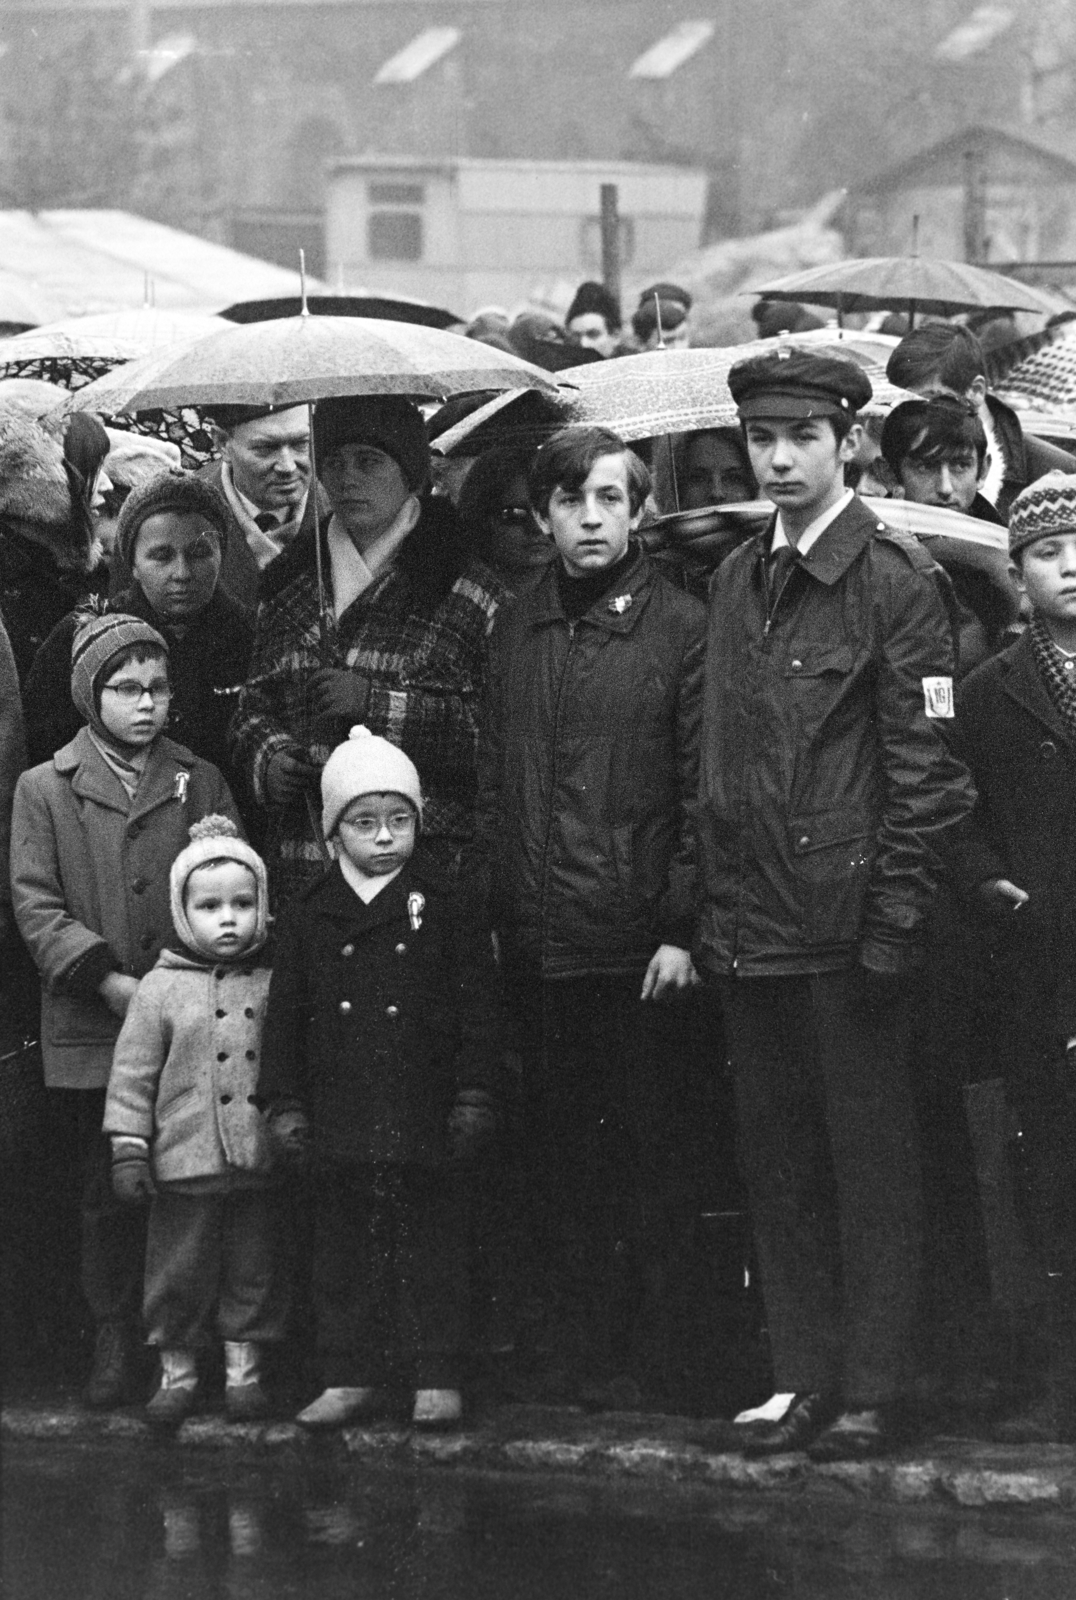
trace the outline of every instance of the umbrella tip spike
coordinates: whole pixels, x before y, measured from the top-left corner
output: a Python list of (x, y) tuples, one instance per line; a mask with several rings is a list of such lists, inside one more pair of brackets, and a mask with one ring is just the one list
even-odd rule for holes
[(309, 314), (307, 299), (305, 253), (305, 249), (299, 248), (299, 257), (300, 284), (301, 294), (301, 306), (300, 315), (306, 318)]

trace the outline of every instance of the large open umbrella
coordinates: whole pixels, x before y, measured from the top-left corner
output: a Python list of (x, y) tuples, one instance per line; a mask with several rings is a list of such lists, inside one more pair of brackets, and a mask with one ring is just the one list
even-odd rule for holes
[(909, 394), (887, 381), (883, 367), (831, 330), (827, 340), (797, 335), (780, 339), (755, 340), (743, 345), (713, 348), (656, 350), (595, 363), (559, 373), (563, 385), (557, 394), (519, 394), (497, 396), (436, 438), (434, 447), (443, 454), (475, 454), (495, 444), (510, 443), (524, 448), (539, 443), (554, 427), (572, 424), (598, 424), (610, 427), (628, 441), (668, 434), (737, 425), (738, 413), (727, 384), (728, 372), (739, 361), (787, 346), (807, 343), (814, 351), (851, 358), (867, 372), (875, 392), (864, 413), (883, 415)]
[(1042, 411), (1076, 407), (1076, 336), (1063, 337), (1028, 356), (997, 382), (997, 390), (1004, 398), (1012, 400), (1019, 406), (1031, 406)]
[(355, 394), (396, 394), (435, 399), (475, 389), (531, 388), (556, 389), (547, 372), (507, 353), (457, 335), (423, 326), (375, 319), (302, 316), (228, 327), (175, 353), (161, 353), (116, 369), (77, 393), (73, 406), (112, 414), (187, 405), (262, 404), (284, 406)]
[(37, 377), (74, 389), (100, 376), (116, 366), (155, 351), (174, 348), (228, 326), (223, 319), (212, 315), (147, 307), (66, 318), (0, 341), (0, 377)]
[(837, 308), (838, 313), (883, 310), (906, 311), (913, 323), (917, 313), (943, 316), (979, 308), (993, 308), (1049, 315), (1058, 309), (1058, 298), (1009, 277), (967, 263), (914, 255), (849, 259), (811, 268), (741, 291), (769, 299), (787, 300)]
[[(306, 298), (306, 307), (311, 314), (326, 316), (350, 316), (392, 320), (446, 329), (466, 321), (453, 311), (404, 296), (350, 293), (334, 294), (312, 294)], [(301, 297), (277, 297), (269, 299), (240, 301), (220, 312), (221, 317), (236, 323), (247, 323), (294, 316), (300, 313), (302, 305)]]

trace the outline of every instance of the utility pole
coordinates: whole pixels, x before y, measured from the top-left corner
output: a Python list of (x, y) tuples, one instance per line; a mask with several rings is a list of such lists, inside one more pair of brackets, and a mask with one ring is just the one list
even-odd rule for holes
[(969, 148), (964, 152), (964, 218), (964, 252), (966, 261), (973, 263), (985, 263), (988, 253), (988, 243), (986, 225), (986, 180), (984, 155), (981, 149)]
[(600, 207), (602, 274), (604, 284), (619, 305), (621, 294), (620, 232), (618, 202), (618, 188), (616, 184), (605, 183), (600, 186)]

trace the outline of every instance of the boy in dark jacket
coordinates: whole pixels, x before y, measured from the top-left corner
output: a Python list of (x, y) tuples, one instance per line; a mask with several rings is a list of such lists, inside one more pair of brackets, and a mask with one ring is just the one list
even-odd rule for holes
[(778, 507), (764, 534), (729, 555), (713, 584), (703, 707), (699, 832), (704, 897), (694, 960), (718, 985), (735, 1081), (741, 1162), (748, 1190), (778, 1390), (792, 1399), (787, 1411), (747, 1444), (759, 1455), (806, 1447), (819, 1460), (877, 1455), (889, 1445), (892, 1406), (904, 1383), (919, 1286), (921, 1197), (908, 1066), (912, 981), (941, 867), (938, 850), (974, 801), (969, 776), (937, 734), (953, 713), (954, 650), (942, 572), (916, 541), (887, 529), (844, 487), (843, 468), (862, 438), (855, 412), (871, 398), (870, 382), (852, 361), (787, 349), (739, 363), (728, 375), (759, 487)]
[(614, 432), (592, 428), (562, 430), (536, 456), (528, 484), (533, 511), (558, 553), (537, 585), (498, 618), (492, 637), (479, 753), (478, 860), (489, 884), (523, 1056), (523, 1158), (528, 1224), (528, 1281), (536, 1304), (530, 1351), (540, 1392), (607, 1404), (638, 1404), (645, 1388), (658, 1400), (667, 1381), (669, 1293), (674, 1253), (688, 1234), (691, 1200), (688, 1172), (689, 1065), (677, 1036), (679, 1019), (664, 1005), (697, 982), (689, 953), (694, 917), (694, 821), (705, 617), (703, 607), (659, 575), (635, 539), (649, 487), (649, 472)]
[(992, 922), (989, 1033), (1020, 1130), (1029, 1183), (1030, 1223), (1048, 1286), (1046, 1387), (998, 1431), (1010, 1442), (1076, 1441), (1076, 955), (1076, 544), (1076, 476), (1051, 472), (1023, 491), (1013, 503), (1008, 534), (1014, 577), (1032, 605), (1032, 622), (1018, 642), (971, 673), (962, 690), (956, 744), (971, 770), (980, 796), (972, 818), (960, 831), (956, 867), (960, 885)]
[(314, 1299), (326, 1390), (297, 1419), (308, 1428), (335, 1427), (373, 1409), (381, 1386), (403, 1376), (415, 1391), (413, 1421), (420, 1427), (450, 1426), (461, 1418), (460, 1368), (467, 1303), (467, 1176), (463, 1165), (493, 1131), (492, 1093), (499, 1064), (498, 1010), (491, 940), (431, 862), (413, 854), (423, 811), (418, 772), (399, 748), (360, 727), (330, 757), (321, 774), (324, 836), (336, 847), (337, 865), (300, 896), (284, 918), (270, 989), (260, 1093), (268, 1103), (276, 1140), (287, 1156), (302, 1163), (308, 1136), (314, 1163)]

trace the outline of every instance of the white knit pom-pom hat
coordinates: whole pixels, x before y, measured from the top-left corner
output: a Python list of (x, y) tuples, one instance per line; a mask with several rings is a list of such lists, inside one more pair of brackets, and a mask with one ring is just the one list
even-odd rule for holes
[(401, 749), (385, 739), (374, 734), (363, 724), (351, 728), (347, 740), (332, 751), (321, 773), (321, 791), (323, 804), (322, 823), (324, 838), (329, 839), (334, 834), (342, 814), (352, 801), (366, 794), (381, 792), (401, 794), (412, 803), (421, 819), (423, 806), (419, 775), (412, 761)]
[(170, 907), (174, 926), (182, 942), (193, 949), (199, 948), (187, 916), (184, 901), (187, 884), (192, 873), (201, 867), (225, 861), (234, 861), (248, 868), (254, 876), (257, 890), (257, 917), (255, 937), (247, 953), (253, 952), (266, 942), (268, 930), (268, 893), (267, 870), (262, 859), (247, 842), (239, 837), (237, 827), (233, 820), (220, 814), (211, 814), (190, 826), (191, 843), (175, 858), (170, 871)]

